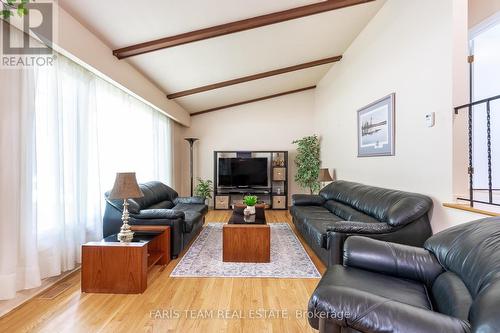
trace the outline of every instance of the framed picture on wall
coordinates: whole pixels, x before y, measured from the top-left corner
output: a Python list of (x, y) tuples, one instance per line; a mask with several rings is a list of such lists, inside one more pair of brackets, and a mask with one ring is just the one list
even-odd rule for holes
[(395, 116), (395, 93), (393, 93), (364, 107), (358, 111), (358, 157), (387, 156), (391, 156), (395, 155), (395, 128), (394, 124)]

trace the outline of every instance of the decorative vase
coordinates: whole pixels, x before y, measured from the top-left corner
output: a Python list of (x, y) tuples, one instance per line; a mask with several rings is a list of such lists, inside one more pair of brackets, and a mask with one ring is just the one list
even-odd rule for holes
[(257, 213), (256, 212), (255, 206), (247, 206), (245, 209), (246, 213), (247, 211), (249, 215), (253, 215)]

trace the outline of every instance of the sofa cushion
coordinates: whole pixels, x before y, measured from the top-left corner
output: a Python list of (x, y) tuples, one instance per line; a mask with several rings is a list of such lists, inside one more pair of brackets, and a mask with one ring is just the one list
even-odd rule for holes
[(328, 229), (335, 224), (336, 221), (332, 220), (333, 219), (328, 220), (324, 219), (308, 219), (303, 230), (308, 234), (308, 238), (316, 243), (319, 247), (327, 249), (328, 235)]
[(141, 210), (139, 214), (130, 214), (130, 216), (136, 219), (146, 220), (155, 219), (183, 219), (185, 215), (185, 213), (181, 211), (176, 211), (169, 209), (144, 209), (146, 210)]
[[(345, 181), (336, 181), (323, 188), (319, 193), (327, 200), (333, 200), (345, 204), (374, 218), (381, 222), (391, 223), (393, 225), (404, 225), (425, 214), (432, 208), (432, 201), (429, 197), (418, 194), (376, 187)], [(411, 208), (410, 213), (406, 208)], [(412, 199), (408, 203), (408, 198)]]
[(189, 233), (194, 229), (196, 225), (202, 223), (202, 217), (203, 217), (200, 213), (193, 211), (186, 211), (185, 213), (184, 211), (185, 217), (184, 232)]
[[(105, 193), (105, 196), (107, 203), (116, 209), (121, 212), (123, 211), (123, 200), (119, 199), (109, 199), (110, 190)], [(128, 211), (133, 214), (138, 214), (140, 211), (140, 207), (138, 203), (132, 199), (127, 199), (128, 204), (129, 202)]]
[(154, 205), (163, 201), (174, 201), (177, 196), (178, 196), (177, 192), (168, 186), (160, 182), (156, 181), (140, 184), (139, 186), (144, 195), (142, 198), (138, 198), (130, 199), (130, 201), (134, 202), (138, 205), (140, 210), (149, 208), (149, 207)]
[(491, 332), (500, 332), (500, 318), (498, 314), (500, 295), (500, 218), (488, 218), (449, 228), (433, 236), (427, 240), (423, 246), (435, 255), (443, 267), (457, 275), (464, 284), (471, 295), (473, 302), (470, 308), (469, 319), (473, 327), (489, 327)]
[(414, 221), (427, 214), (433, 205), (431, 198), (422, 199), (422, 196), (408, 196), (399, 200), (391, 206), (387, 213), (387, 223), (392, 226), (396, 227), (404, 225), (412, 221)]
[[(308, 216), (302, 217), (299, 223), (300, 230), (302, 235), (308, 242), (313, 243), (319, 248), (327, 248), (327, 243), (328, 235), (327, 231), (329, 227), (333, 226), (337, 222), (341, 220), (341, 219), (332, 214), (328, 212), (328, 216), (324, 218), (315, 218)], [(321, 217), (321, 211), (314, 215)]]
[(426, 296), (426, 289), (421, 284), (408, 280), (393, 278), (360, 270), (351, 270), (340, 265), (336, 265), (328, 270), (311, 297), (308, 308), (310, 312), (309, 321), (312, 327), (324, 332), (344, 332), (345, 327), (357, 329), (361, 332), (456, 332), (499, 332), (493, 328), (488, 326), (479, 327), (472, 331), (469, 322), (432, 311), (431, 305)]
[(445, 272), (437, 277), (432, 287), (432, 292), (433, 302), (438, 312), (460, 319), (468, 320), (469, 313), (472, 302), (472, 298), (467, 288), (460, 278), (455, 274), (451, 272)]
[(346, 221), (356, 221), (370, 223), (380, 223), (378, 220), (362, 212), (358, 211), (351, 207), (342, 203), (331, 200), (329, 200), (324, 205), (329, 211), (342, 219)]
[(316, 220), (320, 219), (332, 221), (339, 221), (340, 219), (336, 217), (325, 208), (320, 206), (292, 206), (290, 209), (291, 214), (302, 223), (306, 222), (306, 220), (312, 219)]
[(184, 221), (185, 213), (183, 212), (164, 209), (147, 209), (145, 210), (141, 210), (139, 214), (130, 214), (130, 225), (171, 225), (172, 222), (176, 220), (183, 224), (184, 224), (183, 219)]
[(321, 206), (323, 205), (325, 201), (323, 197), (319, 195), (296, 194), (295, 194), (293, 195), (292, 196), (292, 206)]
[(308, 242), (312, 242), (319, 248), (326, 248), (327, 242), (327, 229), (336, 222), (341, 221), (341, 219), (330, 212), (326, 208), (318, 206), (292, 206), (290, 210), (296, 221), (299, 225), (302, 235)]
[(181, 204), (205, 204), (206, 200), (205, 198), (197, 196), (192, 196), (194, 197), (177, 197), (174, 201), (174, 205)]
[(360, 269), (338, 265), (334, 265), (328, 269), (317, 287), (332, 285), (336, 287), (344, 287), (356, 290), (364, 291), (382, 297), (413, 306), (429, 310), (433, 308), (429, 300), (426, 288), (424, 284), (411, 280), (403, 279)]
[(166, 200), (155, 204), (147, 208), (150, 209), (170, 209), (174, 207), (174, 205), (172, 201)]
[(449, 228), (429, 238), (424, 245), (425, 248), (433, 253), (444, 268), (458, 275), (465, 284), (470, 292), (473, 298), (495, 280), (500, 280), (500, 218), (488, 218), (479, 221), (475, 221)]
[(176, 205), (171, 209), (178, 211), (189, 212), (191, 212), (189, 211), (196, 212), (201, 214), (205, 214), (209, 211), (207, 205), (203, 204), (190, 204), (180, 203)]

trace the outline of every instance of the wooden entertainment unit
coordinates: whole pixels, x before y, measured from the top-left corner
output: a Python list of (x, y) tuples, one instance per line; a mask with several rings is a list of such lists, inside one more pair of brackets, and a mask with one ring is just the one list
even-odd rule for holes
[[(234, 204), (241, 203), (244, 195), (254, 195), (258, 196), (260, 202), (265, 203), (267, 208), (285, 210), (288, 208), (288, 151), (214, 151), (214, 208), (217, 210), (224, 210), (231, 209)], [(268, 163), (267, 172), (268, 186), (250, 187), (225, 187), (219, 185), (219, 158), (268, 158)]]

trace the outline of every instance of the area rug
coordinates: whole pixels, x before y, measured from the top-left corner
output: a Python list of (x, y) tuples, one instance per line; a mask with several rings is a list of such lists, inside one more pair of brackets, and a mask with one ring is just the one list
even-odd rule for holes
[(317, 278), (321, 276), (300, 242), (287, 223), (270, 223), (271, 233), (271, 263), (226, 263), (222, 261), (222, 231), (223, 223), (208, 223), (193, 244), (174, 269), (170, 276), (175, 277), (254, 277), (277, 278)]

